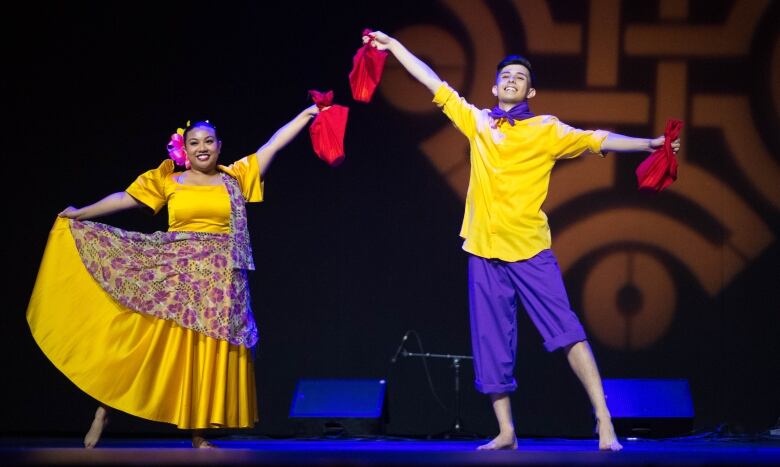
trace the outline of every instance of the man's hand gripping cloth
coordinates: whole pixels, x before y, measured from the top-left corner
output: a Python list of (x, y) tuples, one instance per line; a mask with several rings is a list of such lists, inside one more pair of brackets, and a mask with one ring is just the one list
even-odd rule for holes
[(683, 126), (683, 122), (679, 120), (670, 119), (667, 121), (664, 134), (665, 138), (664, 145), (656, 150), (639, 165), (636, 170), (636, 174), (640, 191), (644, 191), (659, 192), (668, 187), (671, 183), (677, 179), (677, 171), (678, 165), (675, 154), (671, 146), (672, 142), (678, 138)]

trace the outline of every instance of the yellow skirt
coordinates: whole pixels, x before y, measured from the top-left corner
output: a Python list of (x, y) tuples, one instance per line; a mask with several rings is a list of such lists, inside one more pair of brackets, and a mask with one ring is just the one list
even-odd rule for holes
[(96, 283), (82, 263), (66, 219), (58, 218), (50, 233), (27, 312), (27, 319), (34, 338), (46, 356), (75, 384), (86, 393), (105, 405), (142, 418), (174, 424), (183, 429), (252, 427), (258, 420), (253, 358), (250, 349), (205, 336), (171, 322), (138, 313), (119, 304)]

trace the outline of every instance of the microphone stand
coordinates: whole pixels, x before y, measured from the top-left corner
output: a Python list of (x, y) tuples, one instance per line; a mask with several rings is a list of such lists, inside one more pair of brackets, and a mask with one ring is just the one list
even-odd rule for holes
[(460, 376), (460, 366), (462, 360), (473, 360), (473, 356), (429, 353), (415, 353), (402, 349), (398, 356), (403, 357), (412, 357), (433, 358), (448, 359), (452, 361), (452, 366), (454, 370), (455, 417), (453, 424), (449, 430), (433, 436), (433, 438), (452, 439), (468, 439), (483, 438), (481, 435), (463, 430), (461, 416)]

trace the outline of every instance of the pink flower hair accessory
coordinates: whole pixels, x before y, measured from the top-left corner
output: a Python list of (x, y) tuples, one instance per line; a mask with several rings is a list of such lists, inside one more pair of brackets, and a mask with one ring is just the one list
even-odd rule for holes
[[(185, 129), (179, 127), (176, 132), (177, 133), (172, 134), (170, 140), (166, 146), (169, 157), (177, 164), (175, 165), (183, 166), (188, 170), (190, 167), (190, 163), (187, 157), (184, 147), (184, 141), (183, 137)], [(190, 125), (189, 120), (186, 126)]]

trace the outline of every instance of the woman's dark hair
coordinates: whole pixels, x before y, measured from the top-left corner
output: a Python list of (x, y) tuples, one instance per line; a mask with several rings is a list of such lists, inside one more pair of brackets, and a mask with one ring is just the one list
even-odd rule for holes
[(188, 132), (194, 128), (199, 127), (208, 127), (212, 129), (219, 140), (217, 133), (217, 129), (212, 123), (207, 120), (203, 120), (201, 121), (197, 121), (189, 125), (184, 129), (183, 138), (186, 142)]
[(497, 68), (497, 74), (500, 73), (503, 68), (509, 65), (518, 64), (523, 66), (528, 69), (532, 86), (536, 81), (536, 80), (530, 61), (526, 58), (520, 55), (507, 55), (502, 61), (498, 63)]

